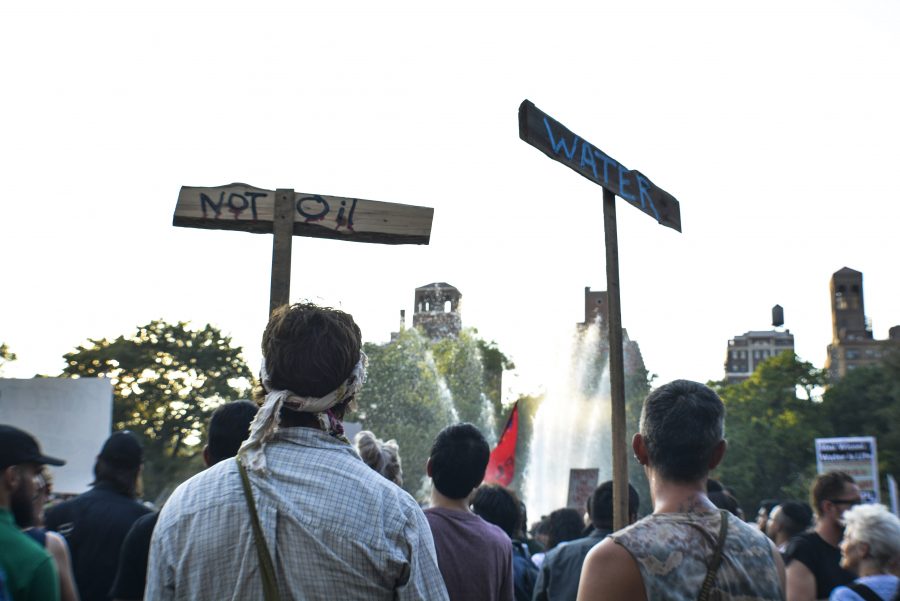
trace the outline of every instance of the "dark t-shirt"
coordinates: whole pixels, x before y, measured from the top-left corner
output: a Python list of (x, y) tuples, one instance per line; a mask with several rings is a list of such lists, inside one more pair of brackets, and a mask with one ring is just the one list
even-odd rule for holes
[(537, 601), (576, 601), (582, 567), (587, 554), (593, 547), (601, 542), (611, 532), (607, 530), (593, 530), (589, 536), (560, 544), (552, 550), (546, 553), (535, 588), (536, 592), (533, 598)]
[(814, 531), (809, 531), (794, 537), (789, 543), (785, 553), (785, 564), (795, 560), (804, 564), (812, 573), (816, 581), (816, 599), (827, 599), (831, 591), (838, 586), (846, 585), (853, 581), (855, 577), (853, 573), (840, 567), (841, 553), (839, 549), (826, 542)]
[(71, 553), (73, 572), (81, 601), (106, 601), (116, 573), (120, 551), (124, 538), (134, 522), (151, 510), (132, 498), (115, 491), (111, 485), (102, 482), (95, 485), (93, 489), (69, 501), (64, 502), (48, 510), (46, 514), (46, 527), (63, 535), (66, 539)]
[(134, 523), (126, 536), (121, 549), (117, 573), (112, 589), (109, 594), (110, 598), (130, 601), (143, 599), (146, 580), (149, 552), (153, 531), (160, 514), (156, 512), (141, 517)]
[(424, 511), (432, 531), (440, 570), (448, 591), (450, 601), (513, 601), (512, 544), (510, 538), (498, 527), (485, 521), (475, 513), (439, 508), (431, 508)]

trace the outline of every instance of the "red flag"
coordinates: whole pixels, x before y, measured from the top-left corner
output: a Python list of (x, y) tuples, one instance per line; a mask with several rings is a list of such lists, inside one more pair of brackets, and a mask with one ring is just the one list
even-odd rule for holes
[(491, 453), (485, 475), (484, 482), (489, 484), (494, 483), (509, 487), (515, 473), (515, 453), (517, 440), (518, 422), (518, 401), (516, 401), (504, 430), (497, 445)]

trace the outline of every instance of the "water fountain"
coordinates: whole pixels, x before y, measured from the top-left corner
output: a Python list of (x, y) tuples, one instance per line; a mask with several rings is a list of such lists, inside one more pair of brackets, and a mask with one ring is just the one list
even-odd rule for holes
[(612, 478), (609, 374), (605, 351), (606, 335), (601, 314), (597, 313), (589, 322), (580, 325), (571, 338), (570, 351), (555, 354), (559, 359), (548, 382), (544, 399), (535, 417), (528, 463), (524, 473), (523, 497), (532, 521), (558, 508), (566, 506), (570, 469), (599, 468), (599, 482)]

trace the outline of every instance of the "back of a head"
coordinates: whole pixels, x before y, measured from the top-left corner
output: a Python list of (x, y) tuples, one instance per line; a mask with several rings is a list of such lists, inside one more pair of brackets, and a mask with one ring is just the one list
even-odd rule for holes
[(584, 524), (582, 515), (578, 510), (571, 508), (562, 508), (554, 511), (549, 515), (548, 526), (548, 537), (547, 550), (554, 548), (560, 543), (573, 540), (580, 538), (584, 529)]
[(451, 499), (462, 499), (468, 496), (483, 480), (490, 454), (490, 448), (485, 438), (473, 424), (462, 423), (446, 427), (438, 435), (433, 444), (430, 455), (431, 471), (434, 487), (443, 495)]
[(111, 486), (119, 493), (134, 498), (140, 495), (139, 476), (143, 460), (143, 448), (137, 437), (131, 432), (127, 430), (112, 433), (104, 443), (94, 465), (95, 484), (103, 482)]
[(650, 465), (664, 479), (677, 482), (695, 482), (707, 476), (712, 455), (719, 442), (723, 440), (725, 407), (715, 392), (703, 384), (685, 380), (676, 380), (654, 390), (645, 400), (640, 421), (640, 431), (648, 452)]
[(367, 465), (387, 479), (395, 483), (402, 487), (402, 468), (399, 453), (399, 447), (394, 439), (384, 442), (376, 438), (372, 432), (366, 430), (358, 432), (354, 439), (354, 444), (359, 455)]
[(239, 400), (224, 404), (217, 408), (210, 417), (208, 429), (208, 449), (210, 465), (236, 455), (243, 441), (248, 437), (250, 425), (256, 415), (258, 408), (255, 404), (245, 400)]
[[(589, 513), (593, 526), (598, 530), (612, 530), (613, 526), (613, 481), (605, 481), (597, 487), (590, 497), (590, 509)], [(628, 517), (629, 521), (637, 514), (640, 501), (639, 495), (635, 488), (629, 482)]]
[(500, 527), (511, 539), (515, 537), (521, 523), (520, 502), (514, 493), (499, 485), (481, 485), (473, 497), (471, 505), (473, 512), (486, 521)]
[(310, 303), (298, 303), (291, 305), (284, 305), (273, 311), (263, 336), (262, 351), (269, 380), (275, 389), (289, 390), (297, 395), (305, 397), (321, 397), (333, 391), (344, 382), (360, 359), (361, 334), (351, 315), (335, 309), (319, 307)]
[(780, 504), (780, 511), (778, 514), (778, 520), (787, 537), (791, 538), (807, 530), (812, 524), (813, 512), (808, 504), (796, 501), (786, 501)]
[(724, 509), (736, 516), (741, 517), (738, 501), (730, 494), (723, 489), (717, 491), (709, 492), (708, 495), (709, 500), (719, 509)]
[(841, 471), (835, 471), (818, 475), (812, 484), (810, 496), (810, 503), (817, 516), (822, 516), (822, 505), (825, 501), (834, 499), (839, 497), (847, 484), (854, 484), (855, 480), (848, 473)]

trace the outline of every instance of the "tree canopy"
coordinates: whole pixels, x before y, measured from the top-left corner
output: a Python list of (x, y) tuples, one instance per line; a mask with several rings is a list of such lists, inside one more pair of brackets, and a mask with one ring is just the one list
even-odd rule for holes
[(144, 479), (145, 497), (152, 499), (202, 466), (199, 454), (208, 416), (219, 404), (245, 396), (249, 391), (252, 374), (242, 358), (240, 348), (232, 346), (231, 339), (210, 324), (193, 331), (185, 321), (173, 324), (157, 320), (137, 328), (134, 333), (114, 339), (90, 340), (64, 356), (66, 364), (61, 377), (105, 377), (111, 379), (113, 387), (113, 429), (130, 429), (143, 439), (145, 454)]
[(788, 351), (764, 361), (747, 380), (731, 385), (714, 385), (726, 406), (726, 437), (728, 444), (725, 458), (714, 476), (733, 491), (747, 512), (754, 511), (762, 499), (807, 499), (809, 483), (815, 473), (814, 439), (823, 432), (821, 406), (813, 398), (814, 390), (825, 384), (824, 373), (807, 362), (801, 360), (792, 352)]
[(17, 359), (17, 356), (11, 351), (6, 343), (0, 343), (0, 374), (2, 374), (3, 369), (4, 365)]
[(857, 368), (848, 372), (842, 379), (828, 388), (823, 396), (822, 409), (829, 436), (876, 436), (879, 470), (882, 477), (888, 474), (900, 476), (900, 416), (900, 347), (887, 353), (879, 364)]
[[(436, 434), (447, 425), (460, 421), (469, 421), (479, 428), (492, 445), (496, 442), (497, 417), (487, 389), (492, 384), (485, 377), (485, 365), (481, 349), (485, 346), (473, 330), (464, 329), (457, 337), (431, 341), (416, 329), (407, 329), (400, 332), (397, 339), (386, 345), (365, 344), (364, 349), (369, 358), (368, 381), (358, 396), (359, 421), (381, 439), (396, 439), (399, 445), (404, 475), (404, 488), (419, 499), (426, 493), (425, 464)], [(504, 356), (501, 365), (510, 365)]]

